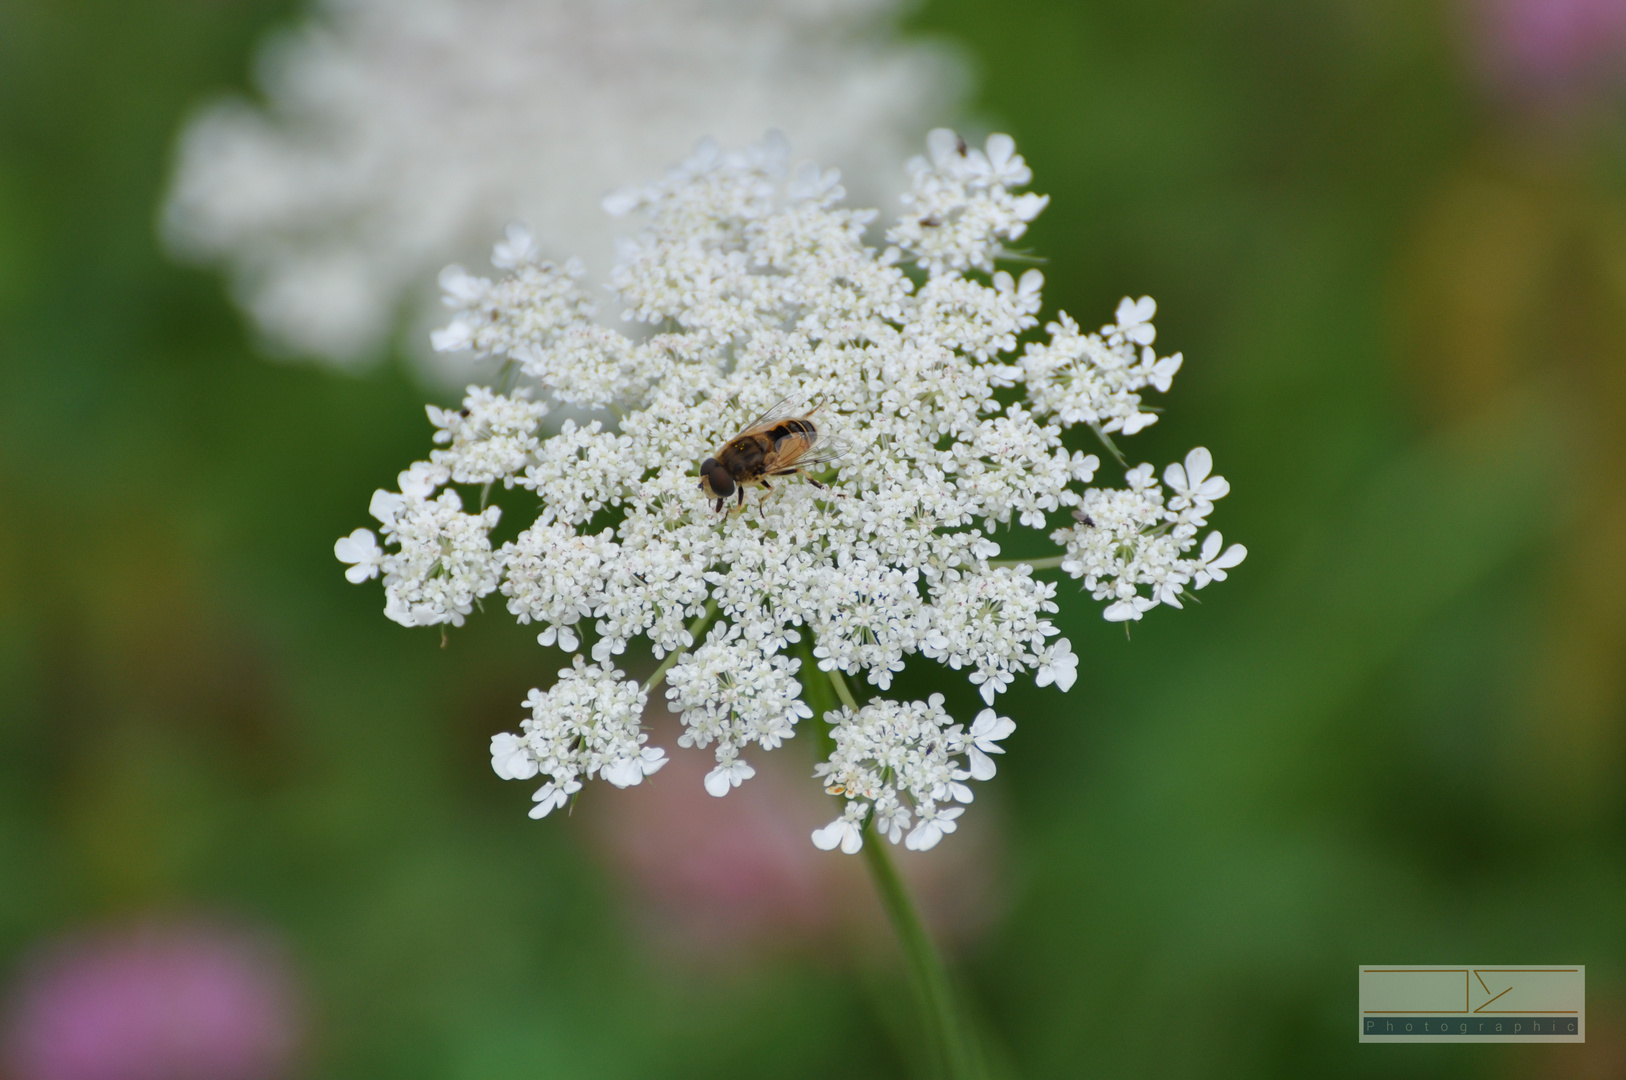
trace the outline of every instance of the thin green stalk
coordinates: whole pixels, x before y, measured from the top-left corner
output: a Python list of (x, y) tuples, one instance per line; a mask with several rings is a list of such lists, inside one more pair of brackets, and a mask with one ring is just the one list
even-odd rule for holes
[(1098, 422), (1092, 422), (1088, 425), (1103, 445), (1121, 466), (1127, 465), (1125, 456), (1108, 434)]
[(808, 636), (804, 634), (803, 640), (798, 650), (802, 663), (799, 674), (803, 687), (804, 699), (814, 713), (812, 727), (813, 737), (820, 758), (826, 760), (834, 753), (835, 745), (829, 726), (824, 720), (825, 712), (833, 711), (835, 704), (829, 682), (821, 678)]
[[(659, 683), (681, 655), (681, 650), (671, 650), (642, 687), (642, 692), (646, 694)], [(691, 639), (698, 642), (701, 634), (716, 615), (718, 605), (716, 599), (710, 599), (702, 615), (689, 625), (688, 630)]]
[(499, 371), (498, 375), (496, 393), (500, 395), (507, 395), (517, 381), (519, 366), (517, 362), (510, 358), (505, 361)]
[(876, 889), (903, 952), (911, 984), (920, 1007), (928, 1034), (949, 1080), (968, 1080), (985, 1076), (982, 1064), (974, 1049), (971, 1028), (956, 1004), (947, 972), (906, 887), (885, 848), (884, 840), (868, 825), (862, 851)]
[(860, 707), (840, 671), (832, 668), (829, 673), (829, 677), (838, 697), (844, 705), (851, 709), (856, 713)]

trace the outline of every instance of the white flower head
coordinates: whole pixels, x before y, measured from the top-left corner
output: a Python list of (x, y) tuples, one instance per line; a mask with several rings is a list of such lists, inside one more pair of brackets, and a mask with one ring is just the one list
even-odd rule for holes
[(1128, 472), (1128, 490), (1088, 489), (1074, 513), (1075, 524), (1055, 531), (1051, 537), (1068, 549), (1061, 568), (1082, 582), (1097, 600), (1111, 600), (1103, 615), (1110, 621), (1137, 621), (1160, 604), (1180, 609), (1188, 584), (1194, 591), (1220, 579), (1247, 556), (1245, 547), (1235, 545), (1221, 553), (1219, 533), (1210, 533), (1197, 559), (1187, 555), (1197, 544), (1197, 534), (1218, 500), (1231, 490), (1225, 478), (1211, 475), (1212, 457), (1208, 449), (1199, 447), (1165, 470), (1165, 481), (1175, 496), (1167, 499), (1150, 464), (1143, 464)]
[(617, 558), (619, 547), (608, 533), (585, 534), (559, 522), (539, 521), (501, 549), (500, 557), (506, 572), (499, 588), (508, 599), (508, 609), (521, 624), (536, 622), (546, 624), (538, 643), (574, 652), (579, 644), (577, 625), (591, 615), (602, 599), (605, 568)]
[(209, 105), (184, 130), (164, 217), (166, 238), (175, 252), (229, 269), (236, 296), (273, 346), (342, 366), (370, 363), (389, 341), (401, 303), (424, 300), (422, 286), (443, 263), (476, 253), (508, 221), (527, 220), (535, 230), (511, 233), (496, 255), (505, 270), (551, 255), (610, 253), (612, 226), (596, 212), (600, 198), (635, 176), (655, 174), (702, 130), (738, 143), (778, 124), (821, 155), (846, 162), (848, 187), (858, 180), (871, 195), (903, 158), (919, 126), (954, 111), (965, 77), (946, 50), (896, 41), (889, 25), (904, 5), (885, 0), (313, 0), (310, 18), (266, 43), (257, 66), (264, 106), (233, 99)]
[(1064, 314), (1046, 327), (1051, 336), (1049, 342), (1029, 342), (1020, 363), (1026, 379), (1029, 396), (1037, 409), (1053, 413), (1064, 425), (1086, 423), (1105, 433), (1121, 432), (1130, 436), (1157, 421), (1157, 413), (1143, 410), (1141, 392), (1149, 387), (1166, 393), (1183, 361), (1179, 353), (1160, 359), (1150, 347), (1156, 333), (1150, 321), (1156, 305), (1148, 296), (1138, 301), (1125, 298), (1118, 307), (1116, 321), (1095, 334), (1083, 334), (1077, 324)]
[(610, 665), (588, 665), (577, 655), (572, 666), (559, 672), (559, 679), (549, 691), (531, 690), (525, 702), (533, 715), (521, 723), (521, 735), (499, 734), (491, 740), (493, 770), (504, 779), (529, 779), (541, 774), (550, 778), (537, 793), (531, 817), (543, 817), (580, 790), (583, 781), (598, 775), (619, 788), (637, 784), (666, 764), (663, 750), (645, 745), (649, 736), (640, 730), (640, 719), (647, 694)]
[(850, 838), (849, 824), (871, 811), (881, 833), (897, 844), (902, 837), (911, 849), (926, 850), (955, 829), (955, 820), (974, 796), (965, 779), (991, 779), (996, 770), (988, 754), (1004, 752), (997, 742), (1015, 731), (1015, 723), (989, 709), (980, 714), (969, 733), (942, 710), (943, 694), (934, 694), (926, 702), (873, 701), (856, 712), (846, 708), (834, 715), (832, 734), (836, 747), (829, 760), (815, 767), (828, 792), (849, 801), (843, 818), (814, 834), (815, 843), (828, 849), (840, 844), (850, 853), (861, 847), (862, 837)]
[(355, 564), (346, 572), (347, 579), (358, 583), (382, 572), (386, 598), (385, 615), (407, 627), (446, 624), (460, 627), (476, 601), (497, 588), (501, 567), (489, 541), (489, 532), (500, 521), (501, 509), (493, 505), (476, 514), (465, 513), (457, 491), (442, 490), (438, 497), (430, 497), (447, 476), (441, 467), (421, 462), (399, 475), (400, 492), (375, 491), (370, 510), (380, 522), (386, 544), (395, 545), (396, 551), (381, 550), (369, 529), (358, 529), (335, 544), (335, 555), (342, 561)]
[(512, 487), (515, 476), (533, 462), (539, 443), (535, 434), (539, 423), (548, 410), (547, 404), (527, 401), (528, 391), (523, 389), (511, 397), (499, 395), (484, 387), (470, 385), (460, 410), (441, 409), (433, 405), (426, 406), (429, 419), (437, 429), (432, 441), (450, 446), (431, 452), (431, 461), (447, 470), (452, 481), (469, 484), (485, 484), (499, 480)]
[[(493, 768), (502, 776), (549, 775), (533, 813), (547, 813), (595, 775), (620, 785), (638, 782), (663, 761), (637, 729), (643, 693), (610, 665), (638, 639), (663, 663), (667, 703), (684, 727), (678, 745), (715, 753), (705, 789), (722, 797), (755, 775), (749, 757), (776, 749), (812, 716), (800, 680), (821, 677), (887, 692), (908, 665), (936, 663), (961, 674), (989, 706), (966, 728), (945, 712), (941, 693), (922, 701), (873, 700), (826, 715), (837, 749), (818, 774), (849, 806), (813, 838), (820, 847), (857, 851), (865, 830), (925, 850), (948, 836), (1015, 725), (996, 711), (1000, 695), (1022, 678), (1066, 692), (1076, 683), (1079, 659), (1054, 623), (1059, 588), (1034, 568), (1060, 566), (1102, 602), (1107, 620), (1134, 620), (1225, 577), (1246, 552), (1197, 535), (1229, 487), (1200, 447), (1159, 477), (1149, 463), (1127, 470), (1124, 488), (1093, 487), (1101, 462), (1064, 441), (1075, 422), (1126, 434), (1142, 422), (1138, 392), (1173, 375), (1151, 352), (1153, 302), (1128, 299), (1099, 334), (1083, 335), (1064, 314), (1015, 362), (1019, 339), (1037, 327), (1042, 277), (990, 269), (1045, 201), (1018, 190), (1031, 176), (1008, 136), (994, 135), (979, 150), (940, 130), (909, 169), (910, 192), (880, 251), (868, 241), (876, 213), (846, 209), (830, 171), (795, 164), (782, 137), (731, 153), (708, 141), (662, 179), (618, 193), (609, 208), (645, 221), (610, 277), (629, 334), (600, 324), (580, 293), (579, 270), (539, 261), (527, 235), (510, 232), (494, 258), (511, 271), (496, 282), (446, 275), (451, 324), (439, 343), (500, 358), (538, 389), (538, 400), (471, 387), (459, 412), (430, 411), (442, 449), (402, 474), (399, 491), (375, 495), (373, 511), (398, 553), (375, 554), (364, 529), (335, 548), (355, 580), (377, 567), (401, 622), (459, 621), (479, 597), (498, 590), (519, 622), (539, 624), (541, 644), (584, 652), (546, 695), (534, 691), (531, 726), (493, 742)], [(699, 481), (698, 466), (766, 412), (768, 447), (829, 446), (766, 476), (741, 472), (725, 500)], [(496, 508), (464, 514), (456, 484), (524, 504), (536, 516), (514, 541), (490, 550)], [(536, 428), (545, 399), (600, 409), (603, 417), (544, 436)], [(1055, 560), (1001, 560), (996, 534), (1063, 546)]]
[(717, 768), (706, 777), (705, 786), (711, 794), (721, 796), (755, 774), (753, 768), (738, 756), (743, 747), (753, 742), (770, 751), (792, 736), (797, 722), (812, 715), (811, 709), (800, 699), (801, 687), (795, 676), (801, 662), (764, 652), (760, 644), (743, 635), (741, 625), (715, 624), (705, 644), (693, 653), (683, 653), (667, 673), (669, 708), (680, 715), (686, 731), (678, 740), (682, 747), (706, 747), (716, 742)]

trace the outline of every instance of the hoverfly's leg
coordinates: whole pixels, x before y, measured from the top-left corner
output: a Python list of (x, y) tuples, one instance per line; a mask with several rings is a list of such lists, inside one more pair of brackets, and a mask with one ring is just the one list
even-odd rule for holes
[(745, 504), (745, 492), (743, 483), (738, 487), (738, 506), (742, 508)]
[(827, 486), (821, 482), (817, 480), (809, 473), (804, 469), (799, 467), (793, 470), (794, 472), (816, 488), (820, 490), (825, 490)]
[[(801, 477), (820, 490), (826, 489), (826, 485), (816, 480), (800, 466), (774, 472), (768, 475), (777, 476), (796, 475)], [(764, 487), (768, 485), (763, 481)]]
[[(773, 490), (766, 478), (765, 478), (760, 481), (762, 486), (765, 490), (770, 492)], [(778, 473), (773, 475), (779, 475)]]
[(818, 489), (822, 491), (829, 491), (834, 497), (845, 497), (841, 492), (835, 491), (825, 484), (815, 479), (810, 475), (804, 472), (803, 475), (806, 480)]
[(722, 513), (724, 509), (724, 504), (725, 500), (721, 498), (716, 500), (714, 510), (718, 513)]

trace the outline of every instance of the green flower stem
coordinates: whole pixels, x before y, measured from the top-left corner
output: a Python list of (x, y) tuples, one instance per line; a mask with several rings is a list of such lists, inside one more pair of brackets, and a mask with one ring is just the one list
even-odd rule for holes
[(838, 669), (832, 668), (828, 674), (837, 695), (841, 702), (856, 713), (860, 707), (841, 673)]
[(969, 1080), (982, 1077), (985, 1073), (973, 1048), (971, 1028), (956, 1004), (946, 968), (901, 877), (886, 850), (884, 839), (867, 824), (863, 855), (879, 897), (898, 940), (928, 1034), (950, 1080)]
[(1033, 559), (1011, 559), (989, 560), (988, 565), (993, 568), (1013, 568), (1025, 565), (1036, 571), (1059, 568), (1065, 559), (1066, 555), (1059, 555), (1049, 557)]
[(831, 691), (832, 683), (821, 677), (806, 633), (798, 650), (802, 664), (799, 674), (803, 687), (803, 696), (814, 714), (813, 734), (820, 759), (828, 760), (836, 748), (829, 726), (824, 720), (825, 713), (833, 711), (836, 704)]
[[(661, 681), (669, 670), (677, 661), (683, 650), (671, 650), (655, 671), (642, 686), (642, 692), (646, 694)], [(689, 625), (688, 632), (693, 641), (698, 642), (701, 634), (715, 617), (718, 605), (716, 600), (712, 598), (701, 616)]]
[(500, 395), (507, 395), (517, 381), (519, 366), (517, 362), (510, 358), (505, 361), (499, 371), (497, 380), (496, 393)]
[[(866, 823), (862, 852), (878, 895), (903, 954), (910, 983), (919, 1006), (927, 1039), (944, 1075), (951, 1080), (973, 1080), (985, 1074), (975, 1050), (971, 1028), (957, 1006), (945, 966), (906, 887), (886, 849), (885, 839), (875, 832), (872, 821)], [(856, 713), (861, 707), (843, 675), (835, 668), (828, 672), (830, 686), (841, 703)], [(819, 680), (810, 677), (807, 682), (811, 704), (821, 720), (829, 699), (827, 690), (815, 689)], [(811, 665), (813, 657), (807, 651), (803, 662)], [(820, 729), (827, 742), (833, 742), (821, 724)]]

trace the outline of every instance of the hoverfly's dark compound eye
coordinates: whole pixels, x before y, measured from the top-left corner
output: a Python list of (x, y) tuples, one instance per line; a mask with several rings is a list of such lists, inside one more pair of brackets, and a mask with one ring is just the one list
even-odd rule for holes
[(728, 471), (709, 458), (710, 468), (706, 470), (706, 475), (713, 492), (717, 497), (727, 497), (735, 491), (735, 481)]

